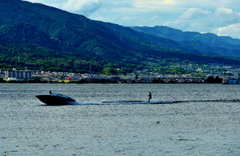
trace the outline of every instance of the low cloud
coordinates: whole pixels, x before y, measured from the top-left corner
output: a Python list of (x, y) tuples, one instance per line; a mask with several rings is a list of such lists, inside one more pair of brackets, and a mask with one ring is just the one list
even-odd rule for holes
[(240, 23), (240, 13), (238, 12), (234, 12), (232, 9), (220, 7), (221, 8), (218, 8), (214, 11), (213, 12), (206, 10), (195, 8), (191, 8), (184, 12), (177, 20), (165, 22), (164, 25), (183, 30), (184, 31), (188, 31), (209, 32), (219, 32), (216, 34), (220, 34), (224, 32), (225, 35), (231, 36), (230, 33), (230, 29), (231, 31), (232, 32), (238, 30), (238, 23)]
[(215, 13), (216, 15), (220, 15), (229, 14), (229, 15), (234, 13), (232, 9), (225, 8), (221, 7), (222, 8), (217, 8)]
[(141, 0), (136, 0), (133, 4), (134, 7), (136, 8), (140, 8), (146, 10), (151, 11), (151, 12), (155, 10), (159, 10), (161, 8), (174, 6), (178, 4), (178, 2), (174, 0), (153, 0), (149, 1)]
[(72, 12), (85, 13), (89, 14), (94, 12), (100, 8), (101, 4), (99, 0), (68, 0), (68, 2), (60, 4), (61, 5), (60, 8), (62, 8), (64, 10)]
[(240, 34), (240, 23), (232, 25), (230, 25), (225, 27), (221, 27), (214, 30), (213, 32), (218, 35), (221, 36), (230, 36), (234, 38), (239, 38)]
[[(35, 3), (41, 3), (47, 5), (52, 5), (56, 4), (56, 0), (25, 0), (23, 1), (27, 1)], [(58, 4), (63, 3), (67, 2), (65, 1), (67, 0), (57, 0), (57, 2)]]
[(26, 1), (42, 3), (47, 5), (59, 8), (67, 11), (72, 12), (83, 14), (89, 14), (93, 13), (101, 7), (101, 4), (99, 0), (58, 0), (56, 3), (56, 0), (28, 0)]
[(190, 20), (195, 19), (201, 17), (203, 17), (209, 14), (211, 14), (211, 12), (207, 10), (203, 10), (198, 8), (192, 8), (188, 9), (185, 13), (180, 16), (180, 19), (185, 20)]
[(160, 17), (156, 15), (157, 16), (153, 16), (153, 17), (148, 20), (150, 21), (157, 21), (162, 17)]

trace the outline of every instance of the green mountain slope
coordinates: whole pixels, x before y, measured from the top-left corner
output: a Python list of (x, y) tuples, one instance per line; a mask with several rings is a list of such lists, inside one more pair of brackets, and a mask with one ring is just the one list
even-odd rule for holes
[(0, 51), (1, 61), (0, 65), (6, 68), (14, 65), (18, 67), (30, 66), (35, 69), (39, 68), (59, 70), (71, 70), (78, 71), (82, 70), (87, 71), (91, 64), (93, 71), (98, 72), (107, 67), (145, 68), (152, 63), (157, 63), (166, 60), (181, 62), (187, 60), (189, 62), (208, 63), (215, 63), (238, 64), (238, 59), (216, 56), (212, 56), (200, 53), (198, 49), (185, 46), (178, 42), (168, 39), (144, 33), (140, 33), (129, 28), (106, 23), (102, 23), (90, 20), (83, 16), (66, 12), (58, 9), (40, 4), (17, 0), (0, 0), (0, 40), (1, 38)]
[(36, 44), (50, 48), (54, 49), (55, 47), (57, 50), (57, 46), (58, 42), (54, 40), (52, 40), (50, 36), (47, 34), (43, 32), (38, 31), (36, 28), (31, 25), (23, 23), (13, 23), (15, 24), (5, 25), (0, 27), (0, 38), (16, 43), (29, 43)]
[(97, 58), (93, 58), (82, 54), (78, 54), (69, 52), (61, 52), (35, 45), (23, 43), (11, 43), (1, 40), (0, 41), (0, 67), (4, 69), (15, 67), (21, 69), (28, 67), (28, 69), (35, 69), (57, 71), (64, 71), (85, 72), (89, 72), (89, 67), (91, 64), (92, 71), (96, 72), (101, 71), (104, 67), (103, 65), (107, 64), (108, 62), (102, 60)]
[[(124, 57), (121, 55), (129, 52), (125, 48), (132, 50), (130, 46), (125, 44), (118, 39), (113, 33), (104, 27), (82, 16), (69, 13), (50, 7), (45, 6), (40, 4), (33, 4), (28, 2), (17, 0), (8, 0), (6, 3), (0, 2), (0, 9), (3, 10), (0, 14), (1, 25), (5, 25), (5, 27), (14, 27), (15, 30), (18, 25), (13, 26), (13, 23), (22, 23), (27, 24), (32, 26), (31, 30), (32, 29), (36, 29), (37, 31), (45, 33), (47, 35), (49, 35), (51, 40), (55, 41), (56, 46), (54, 46), (55, 50), (77, 52), (81, 52), (83, 51), (87, 53), (97, 55), (100, 57), (105, 58), (105, 56), (111, 56), (114, 60), (118, 60)], [(15, 42), (16, 39), (7, 32), (2, 31), (2, 39), (10, 41)], [(30, 39), (29, 41), (23, 42), (21, 43), (31, 43)], [(19, 37), (23, 34), (16, 33)], [(50, 46), (44, 45), (48, 48)]]

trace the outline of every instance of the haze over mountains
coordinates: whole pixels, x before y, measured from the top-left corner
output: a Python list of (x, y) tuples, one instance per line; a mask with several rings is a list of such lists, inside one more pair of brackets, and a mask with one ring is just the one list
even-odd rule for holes
[[(240, 40), (238, 39), (234, 39), (230, 37), (224, 36), (218, 36), (214, 34), (210, 33), (206, 33), (202, 34), (197, 32), (184, 32), (180, 30), (174, 29), (168, 27), (160, 26), (157, 26), (153, 27), (131, 27), (135, 30), (153, 35), (170, 39), (178, 42), (184, 45), (186, 45), (192, 47), (194, 46), (204, 52), (204, 51), (209, 52), (211, 51), (217, 54), (228, 56), (239, 57), (240, 44)], [(234, 50), (237, 50), (236, 53), (235, 55)], [(224, 48), (225, 52), (224, 50), (220, 48)], [(233, 50), (231, 51), (228, 50)]]
[[(93, 65), (93, 70), (100, 71), (109, 63), (116, 64), (115, 66), (122, 66), (128, 64), (132, 67), (146, 64), (150, 60), (157, 64), (159, 60), (170, 59), (170, 61), (186, 61), (204, 63), (214, 63), (239, 64), (240, 59), (240, 40), (227, 37), (220, 37), (213, 34), (202, 34), (194, 32), (185, 32), (167, 27), (160, 26), (152, 27), (124, 27), (119, 25), (97, 21), (93, 21), (81, 15), (74, 14), (51, 7), (40, 4), (17, 0), (0, 0), (0, 54), (1, 56), (0, 65), (10, 67), (6, 64), (16, 65), (19, 67), (29, 65), (36, 67), (48, 68), (54, 66), (60, 69), (72, 69), (76, 70), (80, 68), (85, 69), (89, 67), (89, 64)], [(230, 57), (238, 57), (236, 58), (228, 58)]]

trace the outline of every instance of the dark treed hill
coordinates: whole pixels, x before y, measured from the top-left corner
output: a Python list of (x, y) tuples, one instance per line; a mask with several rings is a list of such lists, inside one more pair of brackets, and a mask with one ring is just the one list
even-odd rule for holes
[[(107, 67), (112, 67), (141, 68), (147, 67), (148, 63), (157, 63), (166, 60), (182, 62), (187, 61), (187, 62), (210, 63), (239, 64), (239, 60), (235, 58), (228, 58), (220, 56), (208, 55), (211, 54), (217, 55), (214, 52), (202, 53), (199, 49), (186, 46), (176, 41), (169, 39), (132, 30), (132, 29), (112, 24), (93, 21), (81, 15), (74, 14), (41, 4), (18, 0), (0, 0), (0, 36), (1, 42), (0, 46), (1, 66), (6, 67), (10, 67), (7, 63), (18, 67), (29, 66), (33, 67), (34, 69), (41, 68), (45, 69), (70, 70), (70, 69), (75, 71), (80, 70), (87, 71), (90, 65), (93, 67), (93, 71), (100, 72)], [(231, 42), (237, 42), (235, 40)]]
[(47, 34), (43, 32), (39, 31), (34, 27), (31, 25), (23, 23), (16, 23), (12, 24), (0, 26), (0, 38), (3, 39), (14, 42), (15, 43), (30, 43), (35, 44), (46, 47), (54, 49), (60, 50), (60, 48), (58, 48), (58, 42), (54, 40), (52, 40), (50, 36)]
[[(2, 39), (14, 42), (19, 42), (21, 37), (25, 38), (32, 37), (30, 32), (18, 33), (15, 35), (8, 34), (13, 27), (13, 31), (17, 29), (21, 31), (25, 31), (27, 29), (20, 28), (19, 23), (22, 23), (21, 26), (31, 25), (32, 26), (29, 31), (35, 29), (39, 32), (49, 36), (55, 46), (54, 47), (55, 50), (67, 51), (76, 52), (85, 52), (91, 55), (97, 55), (103, 59), (107, 56), (116, 60), (123, 59), (124, 54), (131, 56), (131, 53), (127, 50), (132, 50), (131, 46), (128, 45), (122, 42), (108, 29), (80, 15), (73, 14), (57, 9), (40, 4), (30, 3), (25, 1), (13, 0), (1, 1), (0, 2), (0, 17), (1, 25), (5, 25), (5, 27), (11, 27), (6, 31), (2, 31), (7, 29), (2, 27), (1, 35)], [(46, 44), (45, 46), (49, 48), (54, 48), (50, 46), (50, 47)], [(29, 36), (22, 36), (22, 35), (31, 35)], [(19, 35), (16, 40), (16, 35)], [(24, 44), (25, 43), (29, 40), (25, 40)]]
[(29, 69), (41, 70), (60, 71), (84, 72), (89, 72), (89, 67), (91, 64), (92, 71), (95, 72), (101, 71), (108, 62), (100, 59), (87, 56), (87, 55), (69, 52), (61, 52), (46, 48), (39, 46), (26, 43), (10, 43), (6, 41), (0, 40), (0, 64), (1, 68), (10, 69), (13, 67), (20, 69), (27, 67)]

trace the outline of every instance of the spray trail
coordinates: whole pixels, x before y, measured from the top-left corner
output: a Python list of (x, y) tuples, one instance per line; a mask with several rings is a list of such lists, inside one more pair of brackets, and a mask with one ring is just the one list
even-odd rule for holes
[(221, 99), (217, 100), (194, 100), (178, 101), (153, 101), (149, 102), (145, 101), (111, 101), (95, 102), (68, 102), (69, 105), (137, 105), (141, 104), (143, 105), (154, 104), (152, 105), (157, 104), (169, 104), (186, 103), (203, 102), (238, 102), (236, 103), (240, 102), (240, 99), (229, 99), (231, 100), (225, 99)]

